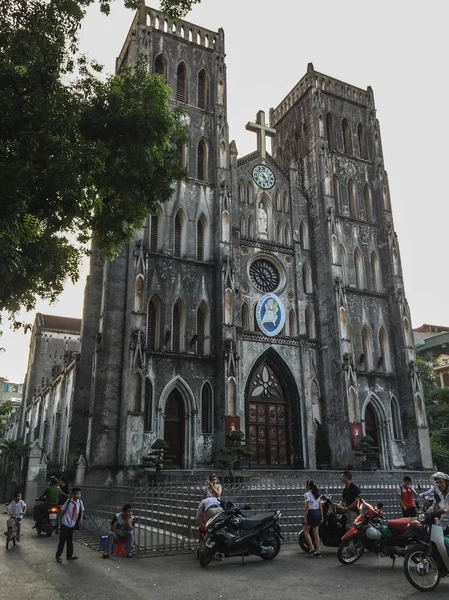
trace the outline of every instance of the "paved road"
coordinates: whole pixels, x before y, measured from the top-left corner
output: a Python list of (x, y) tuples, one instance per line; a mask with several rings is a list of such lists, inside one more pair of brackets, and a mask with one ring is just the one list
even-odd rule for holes
[[(355, 565), (346, 567), (339, 565), (334, 549), (325, 549), (323, 558), (308, 558), (292, 545), (286, 545), (276, 560), (268, 563), (255, 557), (246, 560), (243, 568), (239, 558), (212, 563), (207, 569), (201, 569), (191, 555), (137, 559), (115, 558), (103, 560), (98, 552), (78, 543), (74, 545), (79, 561), (55, 563), (56, 538), (37, 538), (31, 523), (27, 518), (23, 525), (23, 538), (19, 547), (6, 550), (2, 539), (0, 549), (0, 599), (21, 600), (28, 598), (35, 600), (91, 600), (101, 598), (116, 600), (234, 600), (302, 600), (339, 600), (392, 600), (424, 597), (407, 583), (402, 570), (402, 560), (398, 561), (393, 572), (389, 560), (366, 555)], [(438, 589), (427, 597), (437, 600), (447, 599), (449, 581), (442, 580)], [(0, 519), (0, 530), (3, 531), (4, 521)]]

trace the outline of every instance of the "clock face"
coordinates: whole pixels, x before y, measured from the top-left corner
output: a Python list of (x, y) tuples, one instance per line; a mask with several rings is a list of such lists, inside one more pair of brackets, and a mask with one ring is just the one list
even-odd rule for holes
[(268, 166), (262, 165), (256, 165), (253, 169), (252, 175), (255, 182), (258, 186), (264, 189), (271, 189), (275, 184), (275, 178), (274, 174)]

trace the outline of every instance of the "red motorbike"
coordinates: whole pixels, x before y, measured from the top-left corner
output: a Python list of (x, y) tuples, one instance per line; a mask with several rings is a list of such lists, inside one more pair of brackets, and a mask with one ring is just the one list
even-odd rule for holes
[(361, 499), (358, 504), (359, 513), (352, 528), (343, 536), (337, 555), (340, 562), (345, 565), (353, 564), (359, 560), (366, 549), (378, 556), (393, 558), (393, 567), (396, 556), (405, 556), (405, 548), (417, 541), (416, 531), (411, 524), (411, 518), (400, 518), (388, 521), (385, 527), (381, 522), (384, 516), (382, 510), (383, 504), (381, 503), (374, 507)]

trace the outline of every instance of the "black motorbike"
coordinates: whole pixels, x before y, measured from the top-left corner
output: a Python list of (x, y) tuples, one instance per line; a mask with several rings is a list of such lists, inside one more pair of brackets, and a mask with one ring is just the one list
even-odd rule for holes
[[(320, 496), (320, 501), (322, 505), (323, 513), (323, 520), (319, 527), (319, 534), (323, 545), (330, 547), (338, 547), (345, 533), (345, 528), (347, 516), (337, 506), (333, 504), (332, 500), (329, 494), (325, 493)], [(309, 552), (310, 548), (305, 537), (304, 529), (299, 533), (298, 540), (299, 545), (304, 552)]]
[[(58, 533), (59, 529), (59, 507), (56, 505), (51, 505), (44, 503), (34, 505), (33, 517), (35, 524), (33, 528), (34, 530), (35, 528), (38, 535), (44, 533), (47, 537), (51, 536), (53, 532)], [(40, 498), (36, 498), (36, 503)]]
[(206, 542), (199, 558), (201, 567), (206, 567), (214, 557), (220, 560), (224, 558), (241, 556), (243, 561), (245, 556), (256, 555), (265, 560), (273, 560), (280, 552), (282, 536), (279, 525), (281, 515), (279, 511), (267, 515), (261, 514), (249, 516), (242, 511), (250, 510), (250, 506), (245, 506), (241, 511), (233, 502), (227, 502), (224, 507), (224, 511), (209, 520), (206, 524)]

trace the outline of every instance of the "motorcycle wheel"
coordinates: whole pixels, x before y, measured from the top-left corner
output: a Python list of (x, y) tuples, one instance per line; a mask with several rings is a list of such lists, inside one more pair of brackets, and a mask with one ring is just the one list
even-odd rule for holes
[(347, 565), (353, 564), (359, 560), (363, 554), (364, 550), (364, 543), (360, 540), (356, 540), (350, 539), (341, 543), (338, 549), (337, 555), (338, 559), (342, 564)]
[(202, 552), (201, 553), (199, 559), (200, 566), (204, 568), (208, 566), (212, 559), (214, 555), (215, 551), (215, 549), (211, 549), (206, 546)]
[(308, 553), (309, 551), (309, 546), (306, 539), (303, 531), (301, 531), (298, 537), (298, 543), (300, 547), (304, 552)]
[(51, 527), (45, 531), (46, 535), (46, 537), (51, 537), (53, 532), (52, 528)]
[(280, 551), (281, 547), (281, 541), (278, 535), (274, 533), (271, 537), (263, 540), (262, 543), (264, 545), (270, 545), (274, 546), (274, 551), (272, 554), (268, 555), (261, 555), (260, 557), (264, 560), (272, 560), (277, 557)]
[(429, 551), (422, 549), (411, 549), (406, 555), (404, 561), (404, 572), (410, 584), (416, 589), (423, 592), (434, 590), (439, 585), (440, 579), (440, 575), (437, 563)]

